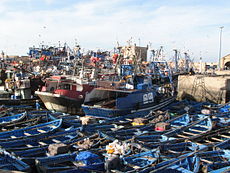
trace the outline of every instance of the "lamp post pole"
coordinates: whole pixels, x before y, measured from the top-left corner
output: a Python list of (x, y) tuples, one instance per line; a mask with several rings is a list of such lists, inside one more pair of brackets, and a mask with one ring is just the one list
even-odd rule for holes
[(220, 61), (221, 59), (221, 55), (222, 41), (222, 31), (224, 27), (225, 26), (221, 26), (220, 29), (220, 36), (219, 49), (219, 60), (218, 64), (219, 68), (218, 66), (219, 70), (221, 69), (220, 65), (221, 65)]

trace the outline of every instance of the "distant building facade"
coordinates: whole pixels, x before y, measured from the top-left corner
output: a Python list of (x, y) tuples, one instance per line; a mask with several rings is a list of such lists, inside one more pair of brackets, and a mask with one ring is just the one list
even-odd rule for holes
[(140, 62), (145, 61), (147, 61), (147, 53), (148, 47), (142, 47), (134, 45), (130, 45), (130, 46), (119, 47), (118, 49), (119, 49), (122, 54), (123, 54), (124, 58), (128, 59), (133, 60), (134, 57), (138, 59)]
[(221, 58), (220, 63), (220, 68), (224, 70), (230, 70), (230, 54), (227, 55)]
[(216, 70), (218, 67), (218, 63), (214, 62), (194, 62), (193, 65), (193, 69), (197, 72), (201, 72), (199, 73), (206, 72), (212, 70)]

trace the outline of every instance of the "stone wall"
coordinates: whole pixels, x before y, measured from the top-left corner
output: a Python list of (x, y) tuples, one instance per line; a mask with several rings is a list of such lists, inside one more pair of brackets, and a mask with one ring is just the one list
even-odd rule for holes
[(190, 75), (192, 76), (186, 75), (180, 75), (178, 79), (178, 89), (177, 87), (178, 94), (178, 98), (179, 100), (187, 98), (197, 101), (208, 101), (216, 103), (221, 103), (221, 104), (225, 103), (229, 101), (230, 85), (230, 76), (214, 76), (194, 75)]

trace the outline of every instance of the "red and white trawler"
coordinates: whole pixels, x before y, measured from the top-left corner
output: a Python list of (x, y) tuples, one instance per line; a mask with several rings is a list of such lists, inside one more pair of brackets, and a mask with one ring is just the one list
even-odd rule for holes
[(46, 79), (46, 81), (45, 85), (42, 89), (42, 91), (37, 91), (35, 92), (43, 102), (48, 110), (56, 111), (74, 114), (81, 113), (81, 104), (84, 102), (85, 94), (91, 91), (94, 87), (93, 82), (88, 81), (83, 78), (78, 78), (75, 76), (50, 76), (52, 77)]

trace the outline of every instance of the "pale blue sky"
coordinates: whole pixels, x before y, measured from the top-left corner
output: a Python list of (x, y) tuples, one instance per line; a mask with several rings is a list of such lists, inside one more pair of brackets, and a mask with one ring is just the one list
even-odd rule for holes
[(163, 45), (166, 57), (171, 58), (175, 47), (182, 52), (187, 51), (190, 53), (191, 57), (198, 61), (201, 55), (205, 61), (215, 61), (218, 59), (219, 41), (219, 27), (224, 25), (223, 34), (223, 42), (222, 55), (230, 54), (229, 44), (230, 46), (230, 1), (224, 0), (0, 0), (0, 50), (6, 51), (9, 55), (15, 54), (24, 55), (28, 52), (28, 47), (35, 45), (38, 46), (42, 41), (46, 44), (58, 45), (58, 41), (66, 42), (72, 47), (76, 38), (84, 49), (94, 49), (99, 48), (112, 50), (118, 40), (120, 46), (125, 44), (132, 36), (138, 45), (139, 43), (144, 46), (151, 42), (151, 47), (156, 49)]

